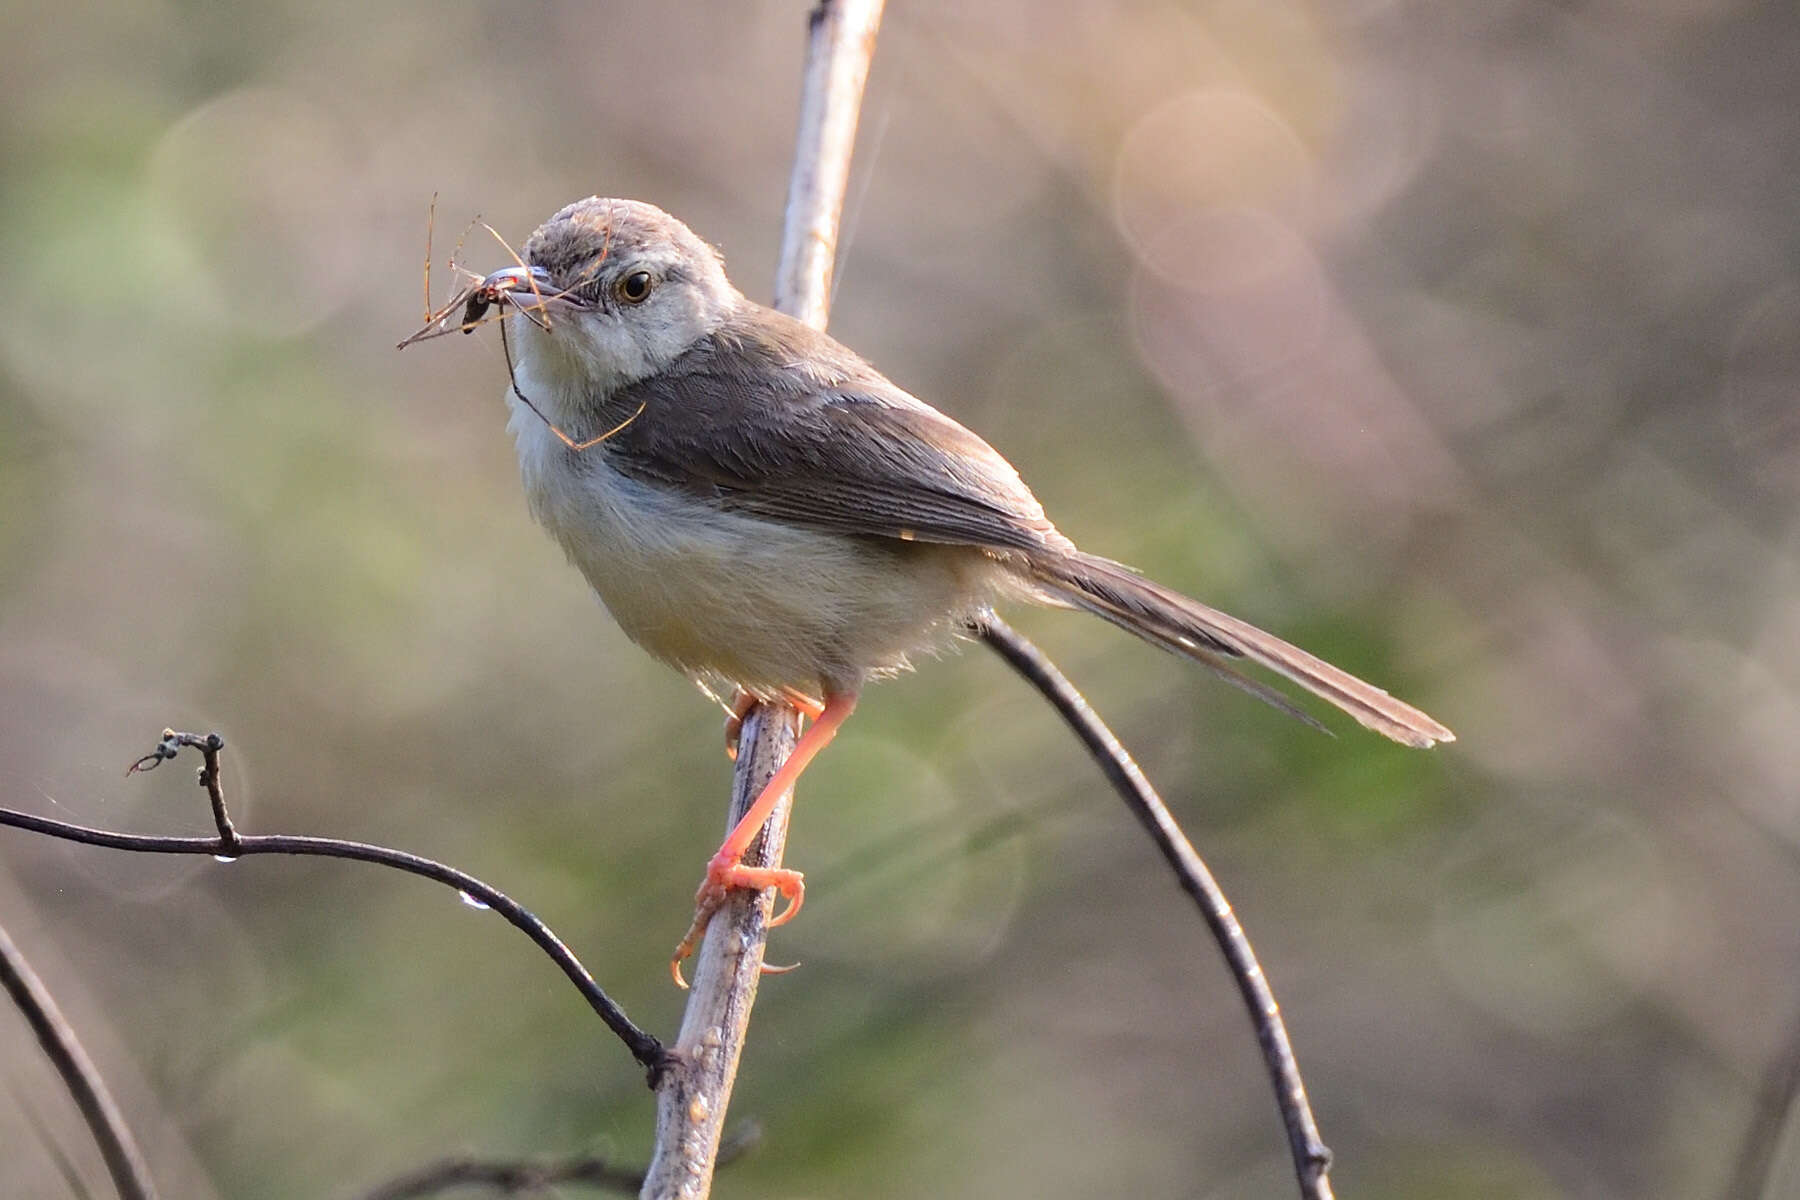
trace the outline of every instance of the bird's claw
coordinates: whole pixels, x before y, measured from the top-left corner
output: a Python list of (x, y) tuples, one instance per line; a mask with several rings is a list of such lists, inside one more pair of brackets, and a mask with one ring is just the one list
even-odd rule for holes
[(794, 869), (745, 866), (741, 861), (721, 853), (709, 860), (706, 875), (696, 894), (694, 919), (670, 959), (671, 975), (677, 986), (685, 989), (687, 985), (681, 971), (681, 962), (694, 953), (713, 916), (724, 903), (731, 889), (759, 890), (774, 888), (786, 901), (786, 906), (771, 914), (767, 927), (772, 929), (789, 922), (804, 905), (804, 874)]
[(740, 737), (744, 720), (756, 706), (757, 701), (749, 692), (739, 690), (727, 708), (727, 715), (724, 725), (724, 734), (727, 757), (733, 762), (737, 760)]

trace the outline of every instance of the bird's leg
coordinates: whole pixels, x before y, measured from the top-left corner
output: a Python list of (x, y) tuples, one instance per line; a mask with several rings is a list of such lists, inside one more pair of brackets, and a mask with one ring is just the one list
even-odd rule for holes
[(671, 958), (671, 972), (678, 985), (684, 986), (679, 963), (693, 953), (714, 912), (723, 904), (730, 889), (777, 889), (789, 904), (768, 921), (771, 928), (785, 923), (799, 911), (804, 897), (803, 875), (792, 868), (746, 867), (741, 860), (782, 796), (790, 791), (809, 763), (831, 740), (855, 707), (857, 693), (827, 693), (816, 722), (804, 733), (789, 756), (735, 826), (707, 865), (706, 876), (696, 895), (696, 911), (693, 922)]
[[(825, 710), (825, 702), (806, 693), (790, 687), (783, 687), (782, 692), (787, 703), (814, 721), (821, 719)], [(854, 704), (854, 698), (850, 703)]]

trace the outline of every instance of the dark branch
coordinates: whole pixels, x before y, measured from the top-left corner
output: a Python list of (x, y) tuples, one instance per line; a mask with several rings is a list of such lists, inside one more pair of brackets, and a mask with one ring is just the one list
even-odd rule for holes
[[(562, 1160), (482, 1160), (466, 1158), (448, 1158), (400, 1176), (363, 1195), (360, 1200), (416, 1200), (463, 1186), (487, 1186), (505, 1195), (532, 1194), (564, 1185), (579, 1185), (628, 1194), (636, 1193), (643, 1185), (644, 1171), (619, 1168), (599, 1157), (588, 1156)], [(717, 1153), (717, 1166), (725, 1167), (755, 1147), (761, 1139), (761, 1127), (752, 1120), (726, 1131)]]
[(634, 1024), (601, 988), (572, 951), (540, 918), (504, 893), (473, 876), (432, 859), (385, 847), (333, 838), (287, 835), (239, 835), (230, 823), (219, 780), (218, 757), (224, 743), (218, 734), (199, 735), (166, 731), (156, 750), (133, 764), (131, 771), (147, 771), (185, 747), (199, 748), (205, 761), (198, 775), (211, 800), (218, 837), (177, 837), (125, 834), (58, 821), (0, 807), (0, 824), (90, 845), (147, 853), (204, 854), (227, 860), (263, 854), (336, 858), (366, 862), (420, 876), (443, 884), (497, 913), (531, 939), (565, 974), (597, 1014), (648, 1071), (653, 1085), (669, 1062), (660, 1040)]
[(1304, 1200), (1331, 1200), (1330, 1151), (1321, 1139), (1277, 1003), (1251, 945), (1220, 886), (1139, 767), (1082, 696), (1041, 651), (998, 617), (990, 617), (980, 634), (986, 642), (1053, 705), (1089, 751), (1119, 795), (1149, 833), (1184, 889), (1198, 906), (1227, 961), (1253, 1023), (1285, 1126), (1294, 1166)]
[(617, 1168), (598, 1156), (561, 1161), (487, 1161), (467, 1159), (445, 1159), (399, 1177), (366, 1194), (362, 1200), (417, 1200), (459, 1187), (485, 1186), (505, 1195), (540, 1193), (561, 1185), (583, 1185), (624, 1194), (635, 1194), (642, 1185), (642, 1172)]
[[(127, 775), (152, 770), (163, 761), (174, 758), (182, 747), (198, 748), (204, 759), (198, 774), (198, 784), (207, 791), (214, 821), (222, 843), (229, 848), (239, 845), (241, 840), (230, 817), (224, 800), (220, 764), (220, 754), (224, 746), (223, 736), (214, 731), (204, 736), (165, 729), (157, 747), (150, 753), (136, 760), (127, 770)], [(226, 857), (236, 857), (228, 851)]]
[(27, 1020), (95, 1138), (107, 1168), (122, 1200), (154, 1200), (156, 1194), (148, 1168), (119, 1110), (99, 1074), (48, 991), (4, 929), (0, 927), (0, 987), (4, 987)]

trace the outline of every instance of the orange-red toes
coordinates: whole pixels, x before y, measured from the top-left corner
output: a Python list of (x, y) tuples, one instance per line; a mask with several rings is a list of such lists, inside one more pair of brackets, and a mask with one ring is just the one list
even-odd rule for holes
[(740, 863), (720, 863), (716, 856), (709, 865), (707, 878), (696, 895), (696, 905), (715, 908), (722, 903), (725, 891), (736, 889), (758, 891), (774, 887), (788, 902), (786, 906), (769, 921), (770, 929), (785, 923), (798, 912), (804, 897), (804, 877), (800, 871), (784, 868), (764, 868), (748, 867)]
[(825, 702), (792, 688), (783, 688), (783, 697), (790, 705), (810, 719), (816, 721), (824, 714)]
[(770, 918), (769, 929), (784, 924), (798, 912), (803, 903), (804, 885), (802, 873), (793, 869), (748, 867), (721, 852), (709, 860), (705, 877), (696, 894), (696, 912), (688, 930), (672, 955), (670, 963), (671, 975), (677, 986), (685, 989), (687, 985), (681, 971), (680, 963), (694, 953), (713, 915), (724, 903), (729, 889), (759, 890), (775, 888), (788, 903)]
[(798, 914), (803, 904), (805, 891), (803, 877), (799, 871), (783, 871), (781, 879), (775, 881), (774, 885), (787, 903), (779, 912), (773, 912), (767, 926), (772, 929), (785, 924)]

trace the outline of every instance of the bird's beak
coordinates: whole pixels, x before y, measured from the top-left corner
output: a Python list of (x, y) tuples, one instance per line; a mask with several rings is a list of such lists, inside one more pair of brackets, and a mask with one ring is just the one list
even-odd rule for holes
[(541, 311), (549, 300), (574, 301), (552, 288), (548, 271), (541, 267), (512, 266), (492, 273), (471, 290), (463, 313), (462, 326), (466, 333), (474, 328), (492, 305), (509, 302), (527, 311)]
[(554, 294), (548, 271), (542, 267), (532, 267), (514, 266), (492, 273), (483, 280), (477, 290), (495, 298), (521, 293), (530, 293), (536, 296), (548, 297)]
[[(453, 297), (442, 309), (428, 313), (423, 327), (397, 344), (401, 348), (459, 330), (465, 334), (473, 332), (483, 324), (491, 309), (511, 304), (543, 330), (549, 331), (547, 312), (549, 302), (556, 301), (575, 307), (587, 307), (580, 297), (552, 288), (549, 272), (542, 267), (518, 265), (491, 274)], [(459, 305), (461, 309), (459, 320), (455, 316)]]

